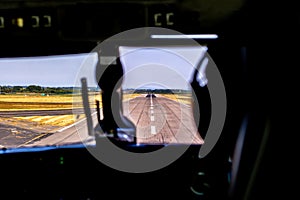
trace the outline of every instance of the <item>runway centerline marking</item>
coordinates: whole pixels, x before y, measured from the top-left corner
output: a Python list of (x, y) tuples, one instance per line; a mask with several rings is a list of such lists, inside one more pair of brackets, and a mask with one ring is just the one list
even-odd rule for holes
[(151, 128), (151, 134), (156, 134), (156, 127), (154, 126), (149, 127)]
[[(153, 106), (154, 108), (152, 96), (150, 96), (150, 104), (151, 114), (150, 119), (153, 123), (155, 119), (154, 118), (154, 114), (153, 116), (154, 113)], [(151, 134), (157, 134), (156, 129), (156, 127), (152, 125), (151, 127), (150, 125), (150, 130)]]
[(151, 121), (154, 121), (154, 116), (152, 114), (150, 118), (151, 118)]
[(151, 95), (150, 98), (150, 106), (153, 106), (153, 100)]

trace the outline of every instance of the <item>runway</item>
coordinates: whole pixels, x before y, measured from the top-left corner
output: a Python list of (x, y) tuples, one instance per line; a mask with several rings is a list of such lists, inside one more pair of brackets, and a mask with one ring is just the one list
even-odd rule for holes
[(142, 144), (202, 144), (203, 140), (198, 133), (194, 120), (190, 106), (161, 96), (145, 98), (144, 96), (140, 96), (123, 103), (124, 115), (128, 117), (137, 127), (137, 143)]

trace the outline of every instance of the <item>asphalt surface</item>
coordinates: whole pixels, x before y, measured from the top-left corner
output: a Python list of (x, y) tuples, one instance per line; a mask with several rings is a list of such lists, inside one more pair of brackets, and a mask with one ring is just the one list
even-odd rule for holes
[[(55, 138), (59, 138), (57, 134), (51, 130), (60, 128), (59, 127), (47, 125), (33, 128), (33, 124), (19, 123), (15, 125), (7, 124), (3, 121), (4, 122), (0, 122), (0, 148), (13, 148), (25, 146), (29, 146), (37, 144), (45, 138), (49, 137), (55, 133)], [(17, 111), (0, 111), (0, 117), (6, 118), (8, 120), (13, 117), (41, 116), (69, 115), (74, 114), (82, 114), (84, 109), (62, 109), (60, 110), (39, 110)], [(69, 137), (68, 135), (72, 135), (68, 129), (64, 134)], [(75, 140), (71, 138), (70, 141), (75, 142), (81, 141), (77, 139)], [(55, 144), (55, 140), (58, 143), (55, 139), (48, 144)], [(77, 132), (75, 128), (73, 135), (77, 135)], [(42, 143), (43, 145), (47, 145), (46, 143)], [(63, 132), (62, 130), (58, 132)]]
[(142, 96), (141, 97), (137, 97), (126, 102), (123, 107), (124, 113), (130, 119), (137, 125), (137, 142), (141, 144), (178, 144), (176, 143), (185, 144), (202, 144), (203, 141), (197, 130), (192, 113), (191, 107), (187, 105), (178, 102), (158, 95), (155, 99), (151, 97), (147, 98)]
[(6, 124), (0, 123), (0, 148), (15, 148), (31, 142), (34, 139), (41, 139), (44, 137), (51, 135), (51, 133), (32, 130), (29, 129), (25, 127), (23, 128)]

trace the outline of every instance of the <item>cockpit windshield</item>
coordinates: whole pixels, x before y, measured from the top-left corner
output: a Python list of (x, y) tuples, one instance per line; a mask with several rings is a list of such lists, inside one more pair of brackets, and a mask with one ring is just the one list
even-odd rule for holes
[[(83, 61), (90, 64), (89, 70), (81, 73), (91, 80), (94, 75), (93, 67), (96, 65), (97, 57), (86, 54), (72, 54), (68, 55), (47, 56), (39, 57), (7, 58), (0, 58), (0, 147), (10, 148), (23, 147), (35, 145), (40, 145), (44, 146), (80, 142), (80, 138), (77, 135), (77, 131), (73, 125), (84, 118), (81, 106), (76, 104), (75, 100), (82, 97), (79, 95), (80, 88), (75, 88), (75, 79)], [(91, 92), (97, 92), (97, 86), (91, 82), (90, 87)], [(77, 111), (76, 116), (73, 111)]]
[[(97, 64), (105, 62), (110, 57), (104, 57), (95, 52), (83, 54), (55, 55), (38, 57), (6, 58), (0, 59), (0, 86), (1, 91), (0, 98), (0, 147), (8, 148), (77, 144), (81, 143), (89, 139), (88, 128), (82, 95), (82, 86), (80, 81), (82, 78), (86, 79), (90, 116), (95, 127), (103, 118), (103, 106), (101, 85), (97, 81), (95, 75)], [(122, 97), (122, 104), (119, 112), (136, 126), (136, 144), (154, 144), (158, 145), (171, 144), (200, 144), (204, 142), (199, 132), (193, 114), (193, 110), (197, 105), (193, 99), (193, 91), (190, 84), (197, 64), (205, 55), (207, 48), (199, 46), (186, 46), (140, 47), (120, 46), (118, 50), (123, 71), (121, 91)]]

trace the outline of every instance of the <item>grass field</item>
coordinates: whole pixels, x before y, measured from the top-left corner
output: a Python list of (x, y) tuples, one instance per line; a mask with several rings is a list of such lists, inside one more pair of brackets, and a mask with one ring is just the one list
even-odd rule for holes
[[(0, 95), (0, 111), (10, 111), (33, 110), (56, 110), (65, 109), (82, 108), (82, 99), (80, 95), (58, 95), (42, 96), (39, 94), (8, 94), (4, 95)], [(15, 125), (24, 123), (29, 122), (37, 125), (38, 126), (56, 126), (61, 127), (66, 126), (73, 123), (77, 120), (84, 117), (84, 115), (77, 116), (71, 115), (58, 115), (54, 116), (39, 116), (17, 117), (12, 117), (10, 120), (4, 119), (0, 115), (0, 122), (5, 123), (9, 123)], [(98, 100), (101, 102), (101, 96), (94, 93), (92, 93), (89, 98), (91, 107), (95, 107), (95, 101)]]
[(191, 105), (191, 94), (162, 94), (162, 96), (178, 102), (188, 105)]
[[(8, 94), (4, 95), (0, 95), (0, 111), (4, 111), (25, 110), (48, 110), (67, 109), (78, 108), (82, 107), (82, 99), (80, 95), (57, 95), (43, 96), (36, 94)], [(89, 98), (92, 107), (95, 103), (96, 98), (97, 100), (101, 101), (101, 99), (100, 95), (91, 94)]]
[(135, 98), (139, 96), (141, 96), (141, 94), (134, 93), (132, 94), (125, 94), (124, 92), (122, 99), (124, 101), (125, 101)]

